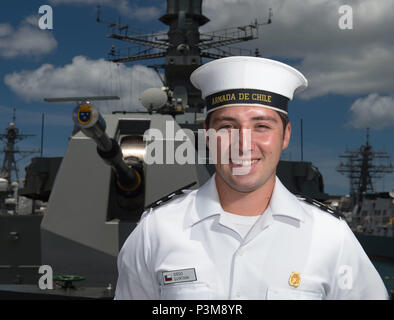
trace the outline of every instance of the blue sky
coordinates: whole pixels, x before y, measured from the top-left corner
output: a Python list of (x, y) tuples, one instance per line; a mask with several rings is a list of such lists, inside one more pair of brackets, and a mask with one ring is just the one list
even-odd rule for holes
[[(371, 127), (370, 140), (376, 151), (386, 151), (390, 156), (394, 157), (394, 65), (392, 32), (394, 28), (394, 1), (351, 0), (353, 12), (353, 30), (341, 30), (338, 25), (340, 15), (337, 9), (347, 1), (333, 0), (262, 1), (258, 0), (223, 0), (219, 1), (203, 1), (203, 12), (211, 21), (202, 28), (202, 32), (249, 24), (253, 19), (266, 20), (269, 6), (273, 9), (273, 24), (260, 28), (260, 38), (238, 46), (251, 49), (258, 48), (263, 56), (291, 64), (305, 74), (309, 81), (309, 88), (290, 103), (289, 113), (293, 129), (292, 141), (289, 148), (283, 155), (284, 160), (300, 160), (300, 119), (303, 118), (304, 136), (304, 160), (312, 162), (323, 173), (326, 191), (331, 194), (348, 193), (348, 180), (334, 170), (340, 161), (339, 155), (347, 149), (355, 149), (365, 142), (365, 127)], [(115, 109), (126, 110), (130, 107), (141, 110), (138, 104), (138, 95), (146, 88), (160, 86), (160, 82), (152, 70), (143, 66), (159, 62), (150, 60), (141, 63), (112, 66), (105, 61), (112, 44), (123, 48), (126, 44), (106, 38), (107, 26), (96, 22), (96, 5), (101, 4), (103, 20), (117, 21), (120, 16), (121, 22), (146, 32), (166, 31), (167, 27), (156, 19), (165, 13), (166, 1), (88, 0), (11, 1), (5, 0), (0, 3), (0, 128), (2, 132), (12, 118), (12, 107), (17, 108), (17, 125), (22, 132), (38, 135), (18, 143), (20, 149), (40, 148), (41, 116), (45, 112), (44, 156), (64, 156), (73, 125), (71, 115), (74, 104), (51, 104), (42, 101), (45, 96), (63, 96), (112, 94), (121, 95), (122, 99), (113, 105), (101, 104), (101, 111), (106, 112)], [(53, 30), (39, 30), (38, 25), (38, 8), (47, 3), (53, 8)], [(394, 174), (387, 176), (375, 185), (377, 190), (394, 189)], [(28, 159), (20, 160), (21, 176)]]

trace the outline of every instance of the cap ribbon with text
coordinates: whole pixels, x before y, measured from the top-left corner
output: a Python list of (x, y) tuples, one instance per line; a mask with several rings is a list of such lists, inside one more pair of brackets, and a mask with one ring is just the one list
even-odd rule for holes
[(288, 109), (288, 103), (290, 99), (282, 95), (273, 92), (255, 89), (231, 89), (229, 90), (221, 91), (210, 95), (205, 98), (207, 106), (207, 112), (213, 111), (214, 109), (228, 105), (241, 104), (250, 104), (254, 105), (259, 104), (263, 106), (270, 107), (286, 113), (287, 113)]

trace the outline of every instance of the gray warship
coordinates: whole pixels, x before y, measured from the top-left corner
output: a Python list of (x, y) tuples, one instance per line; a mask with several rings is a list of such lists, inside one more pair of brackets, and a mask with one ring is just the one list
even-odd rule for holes
[(336, 196), (332, 196), (325, 202), (344, 214), (350, 227), (380, 274), (388, 290), (393, 294), (394, 290), (394, 191), (387, 191), (379, 192), (375, 191), (374, 182), (393, 173), (393, 167), (391, 163), (390, 157), (385, 151), (375, 151), (370, 143), (370, 131), (367, 127), (365, 144), (354, 150), (348, 150), (340, 156), (342, 160), (338, 166), (337, 171), (345, 175), (349, 180), (349, 195), (340, 197)]
[[(213, 173), (215, 168), (209, 162), (192, 164), (146, 164), (143, 160), (148, 148), (143, 134), (149, 129), (155, 129), (165, 132), (167, 123), (171, 123), (175, 131), (189, 129), (185, 135), (191, 139), (163, 138), (164, 150), (176, 150), (181, 144), (192, 143), (202, 125), (197, 118), (199, 114), (203, 114), (204, 104), (199, 91), (192, 86), (189, 80), (190, 74), (203, 63), (202, 58), (214, 59), (232, 55), (233, 51), (227, 46), (257, 38), (259, 27), (271, 23), (271, 13), (265, 23), (254, 22), (250, 24), (225, 31), (200, 34), (199, 28), (210, 20), (202, 14), (202, 0), (167, 0), (167, 11), (159, 20), (170, 27), (166, 35), (129, 35), (127, 26), (114, 23), (107, 24), (110, 30), (108, 37), (122, 41), (133, 42), (149, 48), (134, 55), (122, 56), (122, 51), (112, 47), (109, 60), (118, 63), (138, 61), (144, 59), (165, 58), (165, 64), (151, 66), (164, 69), (165, 78), (162, 89), (156, 89), (156, 94), (148, 94), (144, 102), (147, 112), (113, 112), (109, 114), (100, 114), (94, 106), (95, 100), (117, 98), (89, 97), (72, 97), (47, 99), (52, 102), (75, 101), (77, 105), (74, 114), (75, 127), (66, 152), (63, 158), (34, 157), (27, 167), (24, 186), (19, 190), (19, 194), (34, 200), (46, 202), (46, 208), (40, 211), (33, 206), (31, 214), (22, 215), (2, 213), (0, 223), (0, 299), (113, 299), (117, 275), (116, 258), (124, 242), (139, 220), (144, 210), (171, 199), (187, 189), (200, 187)], [(303, 161), (279, 161), (278, 176), (290, 191), (321, 201), (327, 200), (321, 173), (312, 163)], [(37, 285), (40, 277), (39, 268), (43, 265), (51, 266), (57, 282), (53, 290), (40, 290)], [(195, 121), (191, 123), (179, 120), (182, 116), (191, 114)], [(103, 22), (99, 15), (97, 21)], [(158, 91), (166, 93), (164, 97)]]

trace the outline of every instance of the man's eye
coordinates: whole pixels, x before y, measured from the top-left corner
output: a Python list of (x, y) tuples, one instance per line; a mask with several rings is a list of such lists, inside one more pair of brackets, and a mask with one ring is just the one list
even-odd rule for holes
[(230, 129), (234, 127), (230, 124), (225, 124), (227, 125), (223, 125), (219, 126), (219, 130), (222, 129)]
[(258, 123), (257, 128), (271, 128), (268, 126), (263, 124), (259, 124)]

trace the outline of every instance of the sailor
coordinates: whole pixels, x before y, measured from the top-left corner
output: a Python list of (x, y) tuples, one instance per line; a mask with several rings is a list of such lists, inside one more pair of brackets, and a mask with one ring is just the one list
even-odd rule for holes
[[(146, 212), (123, 246), (118, 258), (119, 276), (116, 289), (115, 299), (387, 299), (388, 295), (382, 280), (345, 221), (314, 205), (306, 202), (290, 193), (276, 176), (276, 169), (281, 153), (290, 143), (291, 127), (287, 117), (287, 107), (295, 92), (301, 91), (307, 87), (307, 80), (299, 71), (285, 64), (269, 59), (242, 56), (219, 59), (201, 66), (192, 73), (190, 82), (201, 91), (207, 106), (206, 128), (222, 131), (239, 130), (239, 157), (232, 157), (225, 163), (219, 156), (215, 174), (200, 188)], [(224, 139), (224, 148), (231, 149), (234, 141)], [(217, 143), (217, 154), (221, 154), (221, 143)]]

